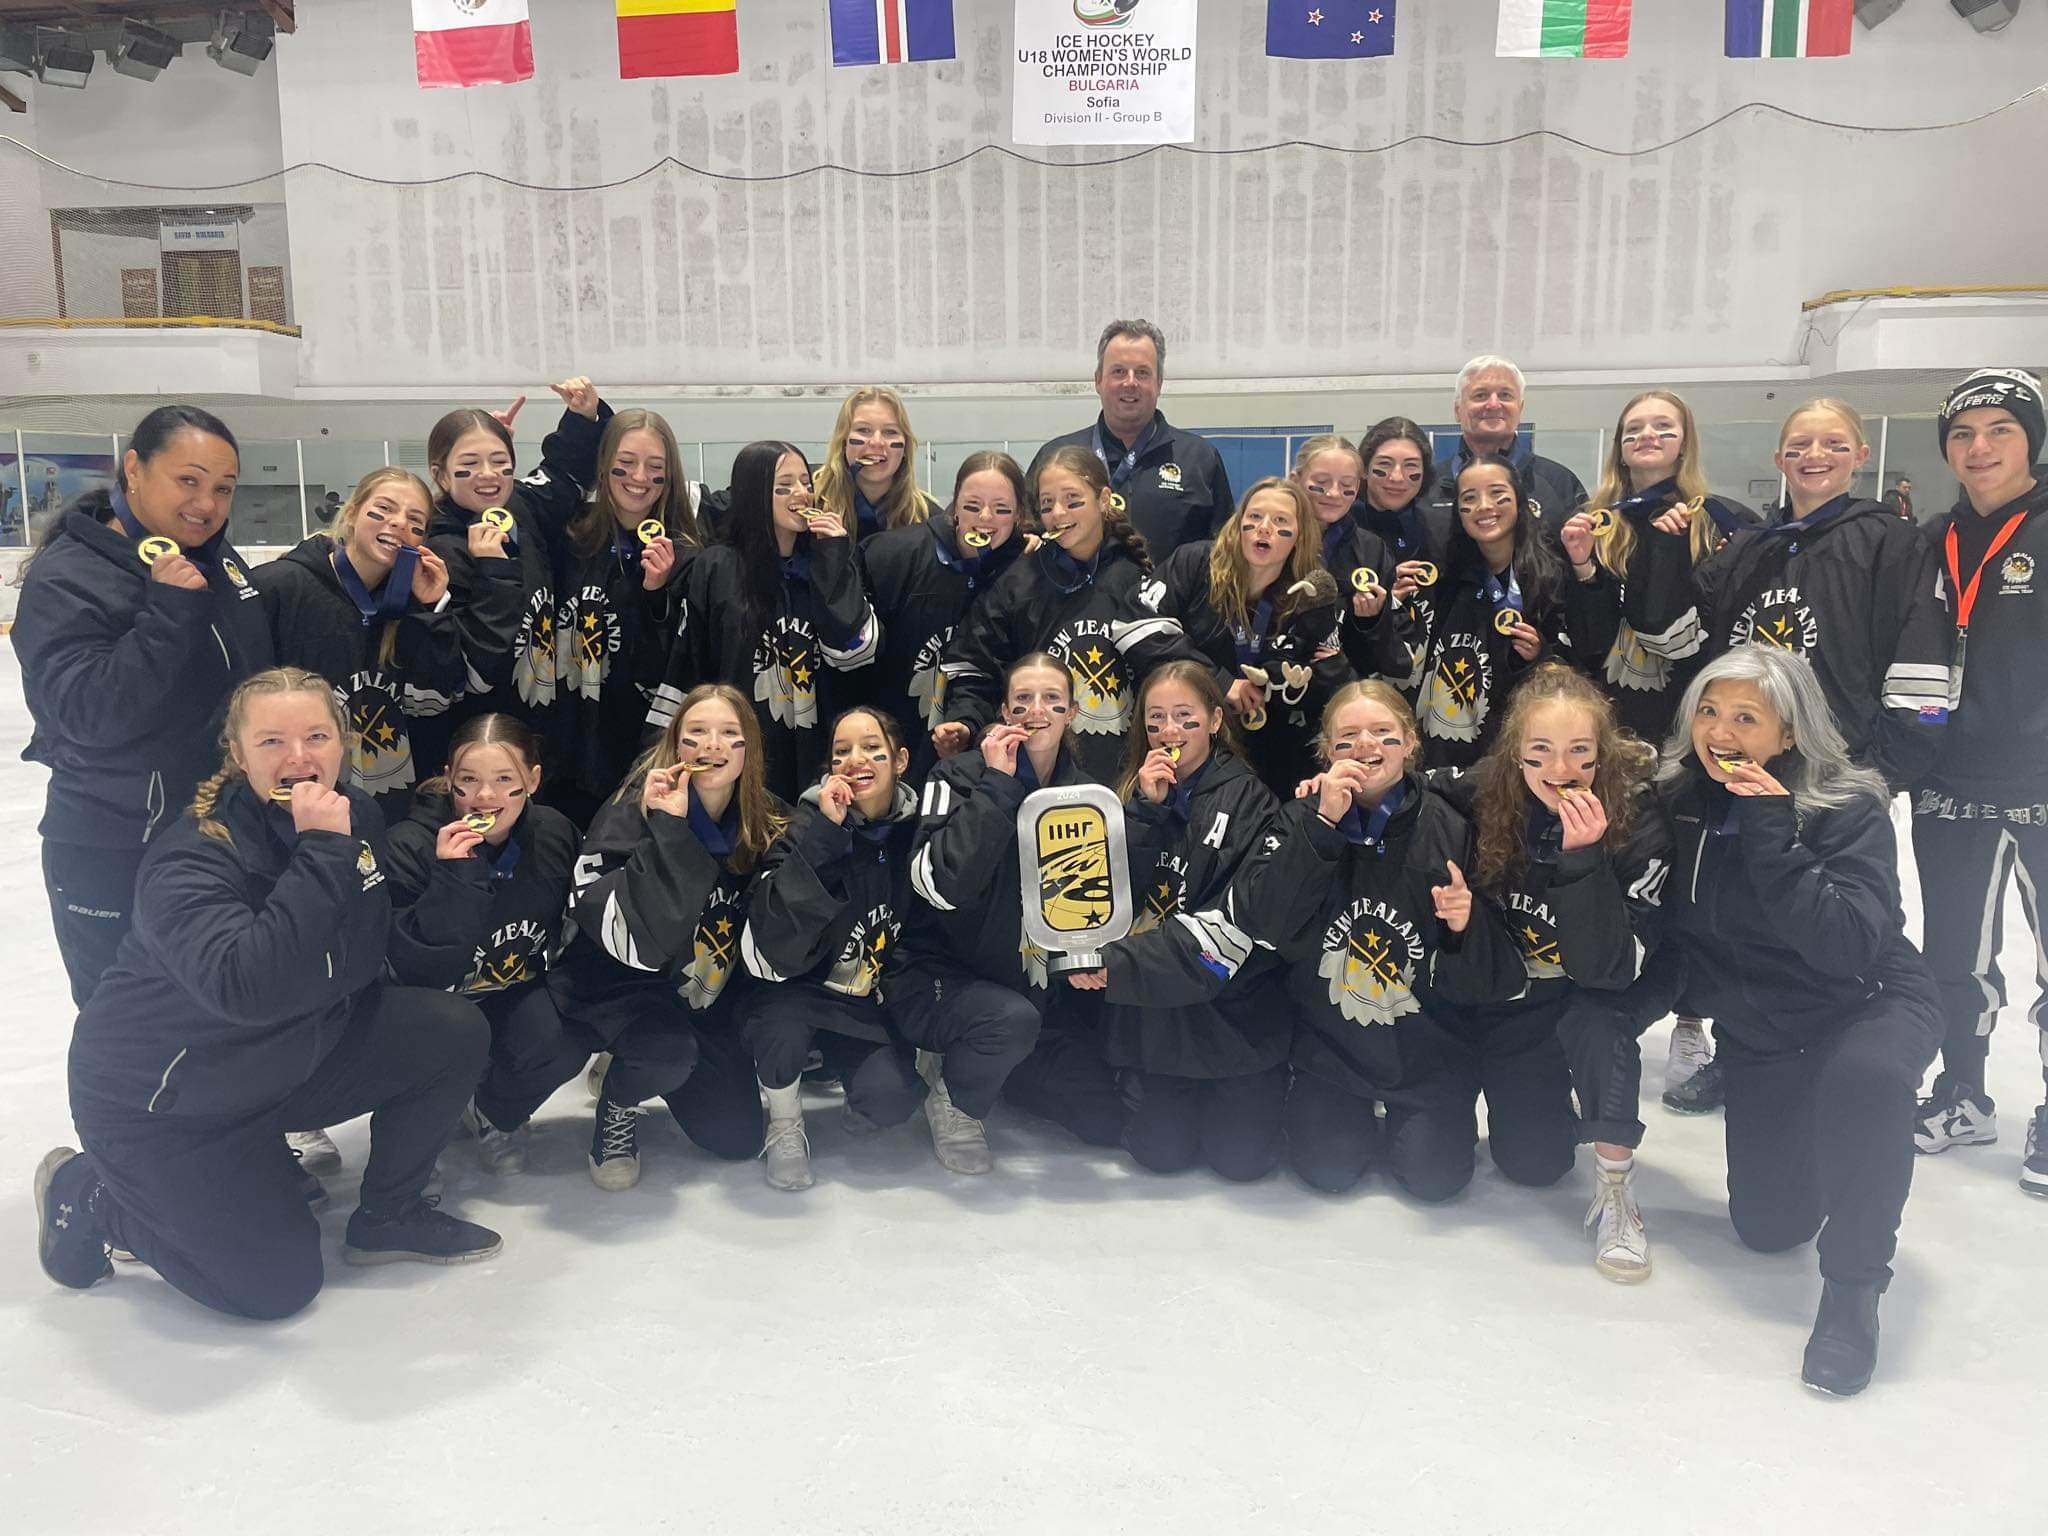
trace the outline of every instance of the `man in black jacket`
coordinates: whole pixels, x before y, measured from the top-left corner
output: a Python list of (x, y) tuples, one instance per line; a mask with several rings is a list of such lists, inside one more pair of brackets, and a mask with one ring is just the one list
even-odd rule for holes
[[(2048, 697), (2040, 687), (2039, 661), (2048, 643), (2048, 490), (2038, 465), (2048, 427), (2042, 382), (2019, 370), (1987, 369), (1972, 374), (1952, 390), (1938, 419), (1943, 450), (1964, 494), (1952, 511), (1926, 529), (1947, 574), (1943, 597), (1956, 634), (1949, 703), (1952, 713), (1937, 764), (1915, 795), (1913, 832), (1922, 890), (1925, 956), (1941, 990), (1946, 1022), (1941, 1071), (1916, 1120), (1916, 1145), (1923, 1154), (1996, 1139), (1995, 1107), (1984, 1086), (1990, 1035), (2007, 996), (1998, 961), (2007, 881), (2017, 865), (2037, 956), (2044, 952), (2038, 888), (2048, 881)], [(2019, 1178), (2024, 1190), (2048, 1197), (2048, 1104), (2032, 1116)], [(2048, 996), (2030, 1011), (2037, 1027), (2048, 1021)], [(2037, 966), (2048, 987), (2048, 961)]]
[(1129, 518), (1148, 544), (1154, 560), (1162, 562), (1179, 544), (1209, 541), (1236, 508), (1221, 456), (1203, 437), (1172, 427), (1157, 408), (1163, 379), (1166, 342), (1162, 332), (1147, 319), (1110, 321), (1098, 341), (1098, 361), (1094, 382), (1102, 407), (1096, 424), (1045, 443), (1032, 462), (1028, 478), (1035, 485), (1040, 466), (1053, 451), (1068, 444), (1092, 448), (1108, 468), (1113, 489), (1124, 498)]
[(1518, 438), (1526, 396), (1524, 376), (1518, 366), (1504, 357), (1483, 355), (1468, 362), (1459, 374), (1454, 402), (1455, 417), (1463, 435), (1458, 449), (1445, 460), (1432, 502), (1440, 510), (1454, 512), (1457, 504), (1457, 482), (1460, 471), (1482, 452), (1508, 455), (1521, 475), (1529, 500), (1529, 509), (1554, 543), (1562, 523), (1588, 501), (1587, 493), (1578, 476), (1566, 466), (1538, 455)]

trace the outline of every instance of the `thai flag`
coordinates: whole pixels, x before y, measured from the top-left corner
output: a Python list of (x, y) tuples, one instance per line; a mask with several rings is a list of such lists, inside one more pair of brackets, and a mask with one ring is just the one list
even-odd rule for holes
[(946, 59), (956, 57), (952, 0), (828, 0), (834, 64), (838, 67)]

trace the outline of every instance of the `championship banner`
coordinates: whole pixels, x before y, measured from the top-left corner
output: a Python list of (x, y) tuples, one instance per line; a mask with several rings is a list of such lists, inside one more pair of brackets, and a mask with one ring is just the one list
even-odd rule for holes
[(1039, 145), (1163, 144), (1192, 142), (1195, 134), (1197, 0), (1016, 0), (1012, 138), (1015, 143)]
[(1027, 943), (1047, 953), (1050, 973), (1100, 969), (1105, 963), (1101, 948), (1129, 934), (1133, 918), (1123, 807), (1114, 792), (1104, 785), (1090, 784), (1041, 789), (1027, 796), (1017, 814), (1023, 930)]

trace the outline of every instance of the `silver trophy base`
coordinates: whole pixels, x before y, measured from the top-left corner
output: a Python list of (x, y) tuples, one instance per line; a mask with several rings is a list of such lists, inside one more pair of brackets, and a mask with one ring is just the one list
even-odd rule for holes
[(1106, 966), (1106, 956), (1101, 952), (1084, 951), (1054, 954), (1048, 957), (1048, 971), (1052, 974), (1063, 974), (1080, 971), (1100, 970)]

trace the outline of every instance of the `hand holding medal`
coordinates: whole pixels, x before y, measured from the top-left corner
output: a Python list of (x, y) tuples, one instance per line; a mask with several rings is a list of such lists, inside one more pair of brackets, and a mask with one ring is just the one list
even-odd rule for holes
[(150, 570), (150, 580), (190, 591), (204, 591), (207, 585), (204, 575), (186, 558), (180, 545), (173, 539), (161, 535), (143, 538), (136, 545), (138, 556)]
[(649, 518), (639, 523), (636, 533), (642, 547), (641, 572), (643, 590), (651, 592), (662, 590), (674, 573), (676, 561), (673, 541), (668, 537), (665, 524), (658, 518)]

